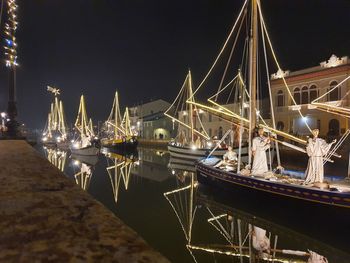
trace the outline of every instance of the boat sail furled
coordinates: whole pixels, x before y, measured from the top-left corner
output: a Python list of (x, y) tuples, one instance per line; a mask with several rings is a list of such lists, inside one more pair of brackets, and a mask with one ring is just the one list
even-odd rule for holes
[(57, 98), (60, 93), (59, 89), (48, 86), (47, 90), (53, 94), (54, 94), (54, 100), (51, 104), (45, 129), (44, 128), (43, 136), (42, 140), (44, 144), (54, 144), (63, 143), (67, 141), (67, 130), (65, 120), (63, 105), (62, 101)]
[(119, 104), (119, 99), (118, 94), (116, 91), (111, 112), (105, 124), (105, 135), (106, 137), (101, 140), (101, 144), (103, 147), (114, 148), (115, 150), (126, 151), (135, 151), (138, 142), (136, 136), (131, 128), (130, 121), (129, 113), (129, 109), (126, 107), (123, 117), (122, 117)]
[[(195, 161), (203, 158), (211, 152), (213, 147), (213, 143), (210, 138), (203, 125), (200, 116), (203, 111), (202, 109), (198, 109), (194, 103), (186, 103), (187, 100), (194, 102), (192, 87), (192, 81), (191, 72), (189, 71), (181, 88), (179, 93), (169, 108), (165, 111), (164, 115), (172, 119), (173, 123), (178, 123), (178, 133), (175, 139), (169, 143), (168, 148), (173, 163), (178, 163), (182, 164), (193, 165)], [(211, 154), (220, 158), (225, 154), (226, 149), (218, 149)]]
[(73, 145), (72, 144), (71, 150), (72, 154), (83, 155), (97, 155), (99, 151), (99, 149), (94, 146), (92, 142), (94, 138), (94, 132), (92, 129), (92, 122), (90, 119), (90, 126), (88, 119), (86, 111), (84, 96), (82, 95), (80, 99), (79, 111), (78, 112), (77, 118), (75, 123), (75, 127), (78, 133), (78, 137), (77, 139), (72, 141)]
[[(277, 59), (267, 31), (261, 7), (260, 0), (246, 0), (234, 25), (223, 47), (210, 70), (193, 94), (194, 96), (202, 89), (220, 60), (228, 47), (232, 46), (220, 83), (217, 88), (217, 93), (208, 99), (209, 104), (202, 104), (190, 100), (186, 101), (215, 114), (239, 127), (239, 149), (242, 149), (243, 129), (248, 131), (247, 142), (249, 146), (249, 157), (245, 167), (240, 167), (241, 162), (237, 161), (237, 166), (229, 170), (225, 167), (215, 167), (219, 160), (212, 158), (201, 161), (196, 166), (198, 181), (202, 183), (225, 186), (234, 191), (245, 191), (262, 196), (266, 193), (296, 200), (302, 200), (308, 203), (314, 202), (335, 206), (350, 208), (350, 188), (345, 185), (338, 187), (333, 184), (323, 184), (323, 182), (315, 182), (310, 185), (305, 185), (304, 180), (291, 177), (284, 173), (280, 161), (278, 149), (278, 143), (304, 153), (307, 141), (276, 129), (270, 81), (269, 66), (275, 66), (278, 70), (282, 70)], [(266, 172), (256, 174), (252, 172), (251, 167), (253, 157), (253, 133), (258, 125), (268, 133), (270, 140), (275, 142), (278, 170), (272, 170), (272, 158), (270, 158), (270, 170)], [(228, 86), (232, 86), (236, 79), (242, 84), (236, 87), (243, 89), (240, 93), (241, 107), (240, 111), (231, 110), (216, 100), (222, 92), (226, 91)], [(244, 43), (241, 47), (243, 52), (235, 78), (229, 77), (227, 73), (233, 71), (227, 69), (233, 66), (232, 58), (238, 46), (236, 41), (241, 38)], [(270, 103), (271, 121), (264, 120), (259, 101), (263, 92), (267, 92)], [(330, 157), (340, 157), (332, 150), (324, 158), (324, 162), (332, 161)], [(296, 105), (295, 101), (283, 75), (282, 80), (292, 101)], [(311, 133), (311, 128), (306, 121), (300, 110), (297, 111), (305, 122), (305, 125)], [(294, 145), (281, 141), (280, 138), (288, 139), (299, 145)], [(241, 151), (239, 150), (237, 159), (241, 159)], [(268, 58), (268, 51), (272, 58), (271, 62)]]

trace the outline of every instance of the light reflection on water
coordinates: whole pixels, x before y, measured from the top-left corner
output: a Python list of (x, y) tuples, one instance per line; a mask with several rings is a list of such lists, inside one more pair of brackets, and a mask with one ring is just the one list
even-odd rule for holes
[[(324, 241), (319, 241), (312, 237), (286, 227), (279, 222), (273, 222), (245, 211), (241, 205), (239, 209), (216, 200), (210, 191), (196, 183), (194, 173), (189, 171), (194, 169), (189, 166), (188, 171), (183, 170), (186, 166), (169, 165), (169, 154), (164, 150), (157, 150), (142, 148), (137, 154), (126, 156), (110, 153), (96, 157), (71, 156), (68, 152), (61, 150), (48, 149), (44, 150), (45, 155), (49, 160), (82, 188), (103, 204), (138, 233), (153, 247), (174, 262), (307, 262), (309, 256), (290, 255), (299, 251), (309, 253), (310, 250), (326, 257), (329, 262), (350, 262), (350, 255), (336, 248)], [(270, 249), (260, 252), (256, 248), (259, 240), (269, 244)], [(282, 250), (290, 250), (288, 254), (282, 252)], [(255, 238), (260, 235), (260, 239)]]

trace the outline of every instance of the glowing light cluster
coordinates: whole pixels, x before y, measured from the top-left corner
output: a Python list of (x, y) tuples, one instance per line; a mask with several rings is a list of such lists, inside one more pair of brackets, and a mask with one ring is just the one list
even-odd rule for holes
[(15, 34), (17, 29), (18, 22), (17, 21), (17, 7), (16, 0), (8, 0), (7, 3), (8, 10), (7, 12), (8, 16), (7, 21), (5, 24), (5, 29), (4, 31), (6, 36), (5, 37), (5, 54), (6, 66), (9, 67), (14, 67), (18, 66), (17, 59), (17, 49), (16, 51), (17, 46)]

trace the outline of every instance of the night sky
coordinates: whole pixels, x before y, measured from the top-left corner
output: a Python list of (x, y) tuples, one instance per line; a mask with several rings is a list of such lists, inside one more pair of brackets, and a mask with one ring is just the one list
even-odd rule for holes
[[(79, 97), (82, 93), (86, 96), (88, 114), (95, 120), (102, 120), (108, 117), (115, 89), (119, 91), (122, 104), (131, 106), (139, 103), (161, 98), (172, 102), (185, 77), (187, 70), (191, 68), (195, 85), (199, 83), (215, 58), (236, 18), (243, 1), (239, 0), (205, 0), (199, 1), (179, 0), (175, 1), (143, 0), (17, 0), (19, 7), (19, 25), (17, 36), (19, 47), (17, 77), (19, 120), (33, 128), (43, 128), (47, 115), (52, 96), (46, 91), (46, 86), (51, 85), (61, 89), (68, 122), (72, 122), (78, 109)], [(339, 56), (350, 55), (350, 0), (263, 0), (262, 5), (269, 32), (281, 63), (282, 68), (293, 70), (316, 65), (330, 57), (333, 53)], [(7, 73), (3, 62), (0, 77), (0, 111), (7, 108)]]

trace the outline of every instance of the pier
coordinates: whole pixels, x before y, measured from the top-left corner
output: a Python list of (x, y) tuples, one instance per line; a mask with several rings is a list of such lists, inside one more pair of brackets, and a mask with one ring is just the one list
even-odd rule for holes
[(56, 262), (151, 262), (169, 263), (169, 261), (159, 253), (153, 249), (135, 232), (127, 226), (111, 212), (79, 187), (45, 159), (38, 154), (35, 150), (24, 141), (20, 140), (0, 141), (0, 226), (2, 233), (0, 237), (0, 262), (29, 262), (41, 262), (45, 261)]

